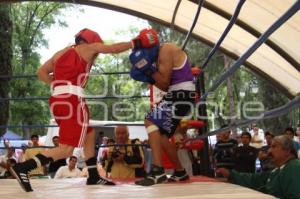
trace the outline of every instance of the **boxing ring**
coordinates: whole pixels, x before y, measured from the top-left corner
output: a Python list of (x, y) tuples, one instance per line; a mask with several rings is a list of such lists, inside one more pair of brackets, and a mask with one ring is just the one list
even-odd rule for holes
[(268, 195), (240, 186), (222, 182), (206, 177), (198, 176), (196, 177), (192, 177), (189, 182), (160, 184), (148, 187), (134, 185), (133, 180), (127, 181), (116, 181), (117, 186), (107, 186), (99, 185), (85, 186), (85, 178), (53, 179), (32, 179), (31, 181), (34, 191), (27, 193), (22, 190), (15, 179), (0, 180), (0, 185), (1, 189), (0, 194), (0, 198), (11, 199), (15, 199), (19, 198), (26, 199), (46, 199), (61, 198), (66, 199), (70, 198), (83, 199), (87, 198), (90, 199), (102, 198), (109, 199), (130, 199), (139, 198), (146, 199), (151, 198), (168, 199), (172, 198), (183, 199), (249, 199), (257, 198), (262, 199), (271, 199), (276, 197)]
[[(0, 180), (0, 198), (10, 199), (21, 198), (45, 199), (62, 198), (66, 199), (71, 198), (87, 198), (91, 199), (96, 198), (158, 198), (164, 199), (171, 198), (182, 198), (190, 199), (194, 198), (209, 199), (213, 198), (232, 199), (249, 199), (255, 198), (262, 199), (275, 198), (271, 196), (240, 186), (215, 180), (211, 178), (198, 176), (191, 178), (190, 182), (180, 183), (169, 183), (156, 185), (149, 187), (143, 187), (134, 185), (133, 180), (123, 181), (116, 181), (117, 186), (85, 186), (86, 179), (82, 178), (62, 179), (32, 179), (31, 182), (34, 192), (26, 193), (21, 189), (18, 183), (15, 179)], [(250, 38), (247, 46), (252, 46), (244, 53), (240, 52), (233, 48), (228, 51), (237, 52), (238, 58), (236, 62), (225, 72), (220, 77), (214, 81), (212, 86), (206, 92), (198, 86), (201, 96), (201, 100), (205, 101), (209, 93), (213, 91), (223, 82), (244, 64), (252, 66), (257, 65), (256, 60), (251, 55), (261, 46), (265, 45), (270, 46), (278, 51), (278, 47), (268, 40), (271, 35), (275, 31), (298, 11), (300, 6), (299, 0), (294, 5), (272, 24), (265, 32), (261, 31), (259, 36), (255, 36), (256, 41)], [(299, 65), (296, 58), (295, 60), (287, 53), (281, 51), (280, 58), (288, 61), (286, 65), (294, 67), (291, 73), (293, 75), (285, 76), (285, 80), (290, 79), (296, 83), (289, 84), (285, 90), (291, 98), (294, 97), (287, 105), (268, 111), (264, 113), (264, 118), (269, 118), (284, 114), (293, 109), (299, 107), (300, 101), (300, 97), (296, 95), (298, 91), (298, 87), (289, 85), (296, 85), (300, 81), (296, 78), (287, 78), (299, 73), (295, 70)], [(236, 10), (236, 16), (234, 15), (230, 24), (228, 24), (228, 30), (224, 37), (218, 41), (208, 57), (203, 64), (203, 70), (216, 50), (219, 49), (222, 41), (234, 23), (244, 1), (240, 1)], [(246, 121), (239, 121), (229, 127), (221, 129), (199, 136), (194, 139), (201, 139), (238, 126), (244, 126), (257, 121), (255, 120), (248, 120)], [(105, 6), (110, 4), (114, 5), (113, 1), (109, 2), (100, 1), (86, 1)], [(45, 100), (49, 97), (28, 97), (24, 100)], [(264, 74), (271, 73), (277, 70), (257, 70)], [(18, 98), (10, 97), (1, 99), (3, 101), (18, 100)], [(182, 21), (178, 20), (179, 25), (175, 23), (175, 13), (172, 24), (180, 26)], [(186, 1), (184, 5), (190, 6), (193, 1)], [(14, 127), (18, 126), (1, 125), (1, 128)], [(199, 1), (199, 13), (203, 2)], [(275, 62), (270, 59), (271, 66), (276, 65)], [(40, 125), (31, 125), (28, 127), (40, 127)], [(215, 43), (214, 37), (209, 42)], [(147, 96), (135, 96), (132, 98), (141, 97), (149, 97)], [(92, 97), (90, 99), (102, 99), (97, 97)], [(192, 27), (189, 33), (194, 32)], [(202, 35), (198, 31), (196, 35)], [(264, 54), (260, 48), (258, 51)], [(196, 16), (194, 22), (198, 21)], [(205, 10), (210, 4), (206, 5)], [(213, 35), (208, 32), (207, 35)], [(277, 85), (278, 81), (274, 81)]]

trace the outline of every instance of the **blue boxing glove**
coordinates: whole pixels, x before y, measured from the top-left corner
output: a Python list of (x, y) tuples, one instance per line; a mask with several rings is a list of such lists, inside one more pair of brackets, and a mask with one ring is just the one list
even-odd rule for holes
[(131, 78), (138, 81), (145, 82), (152, 84), (155, 84), (155, 80), (150, 76), (145, 75), (144, 73), (135, 67), (133, 66), (131, 69), (130, 74)]
[(158, 71), (157, 70), (154, 63), (157, 61), (159, 50), (159, 46), (157, 45), (151, 48), (141, 49), (134, 51), (130, 54), (129, 59), (132, 65), (139, 70), (144, 74), (148, 76), (151, 76), (154, 72)]

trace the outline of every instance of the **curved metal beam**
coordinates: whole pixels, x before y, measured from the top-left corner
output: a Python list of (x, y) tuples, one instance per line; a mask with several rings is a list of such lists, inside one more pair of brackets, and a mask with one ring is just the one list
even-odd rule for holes
[(219, 48), (221, 44), (233, 26), (237, 20), (239, 14), (242, 7), (246, 0), (240, 0), (234, 12), (234, 13), (231, 18), (229, 23), (219, 39), (213, 48), (210, 52), (203, 64), (201, 66), (202, 70), (206, 67), (208, 63), (214, 54)]
[[(264, 43), (276, 52), (283, 58), (288, 62), (295, 68), (299, 71), (300, 71), (300, 63), (289, 54), (283, 49), (278, 45), (276, 43), (269, 39), (267, 39)], [(223, 10), (211, 3), (206, 1), (205, 3), (204, 1), (203, 7), (221, 16), (226, 19), (230, 20), (231, 16), (231, 14)], [(254, 36), (258, 38), (260, 37), (262, 33), (249, 25), (245, 22), (241, 20), (237, 19), (236, 24), (238, 26)], [(191, 0), (191, 2), (196, 3), (196, 1), (195, 0)]]
[[(162, 25), (169, 27), (170, 23), (162, 20), (151, 15), (146, 15), (138, 11), (129, 9), (116, 5), (112, 5), (108, 3), (98, 2), (87, 0), (75, 0), (77, 1), (69, 0), (50, 0), (53, 2), (58, 2), (75, 3), (84, 5), (88, 5), (102, 8), (112, 10), (123, 13), (142, 18), (143, 19), (153, 21)], [(277, 88), (284, 94), (291, 99), (295, 96), (286, 88), (276, 81), (276, 79), (270, 78), (270, 76), (251, 63), (246, 61), (243, 65), (250, 69), (263, 78), (267, 80)], [(284, 59), (297, 69), (300, 72), (300, 63), (296, 60), (290, 55), (281, 48), (275, 43), (269, 39), (264, 42), (268, 46), (280, 55)], [(225, 11), (206, 1), (205, 0), (203, 7), (229, 20), (232, 15)], [(237, 25), (249, 33), (256, 37), (261, 36), (261, 33), (243, 21), (237, 19), (236, 24)], [(195, 39), (205, 43), (206, 44), (213, 47), (215, 43), (200, 35), (192, 34)], [(238, 59), (239, 55), (220, 46), (220, 51), (225, 54), (234, 59)], [(186, 35), (187, 31), (181, 27), (174, 25), (174, 29)], [(9, 1), (3, 1), (8, 3), (30, 1), (34, 0), (11, 0)], [(198, 2), (195, 0), (188, 0), (194, 3)]]
[(204, 0), (199, 0), (198, 5), (197, 11), (194, 18), (193, 22), (188, 33), (187, 34), (187, 35), (181, 48), (183, 50), (184, 50), (190, 37), (197, 22), (201, 9), (202, 6), (204, 2)]
[(174, 25), (178, 10), (178, 9), (180, 5), (182, 0), (178, 0), (175, 8), (173, 13), (172, 20), (170, 26), (174, 31)]
[(232, 66), (218, 78), (203, 96), (201, 96), (200, 101), (204, 101), (208, 95), (208, 94), (212, 92), (224, 81), (236, 71), (247, 59), (247, 58), (251, 56), (256, 49), (262, 45), (273, 32), (274, 32), (291, 17), (300, 9), (300, 0), (297, 0), (280, 18), (273, 23), (249, 49), (237, 60), (233, 66)]

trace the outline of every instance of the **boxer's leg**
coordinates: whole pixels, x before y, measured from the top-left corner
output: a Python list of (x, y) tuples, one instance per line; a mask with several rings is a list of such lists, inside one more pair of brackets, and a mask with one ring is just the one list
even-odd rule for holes
[(145, 120), (145, 126), (147, 131), (152, 154), (152, 160), (153, 164), (151, 165), (151, 169), (149, 174), (143, 179), (135, 182), (135, 184), (145, 186), (150, 186), (156, 184), (162, 183), (167, 181), (167, 177), (165, 173), (164, 169), (162, 166), (161, 159), (162, 155), (161, 148), (161, 141), (160, 143), (161, 136), (158, 127), (150, 121), (149, 120)]
[(149, 186), (167, 181), (167, 177), (161, 163), (162, 151), (161, 141), (162, 135), (160, 134), (168, 132), (171, 128), (171, 104), (166, 101), (162, 101), (159, 106), (151, 110), (146, 117), (145, 121), (145, 125), (149, 140), (150, 148), (151, 146), (153, 164), (152, 164), (150, 173), (144, 179), (134, 182), (138, 185)]

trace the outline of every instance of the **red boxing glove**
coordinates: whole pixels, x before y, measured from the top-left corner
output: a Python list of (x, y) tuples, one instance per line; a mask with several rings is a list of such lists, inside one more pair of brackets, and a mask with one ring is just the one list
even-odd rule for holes
[(145, 48), (150, 48), (156, 45), (159, 45), (159, 40), (157, 32), (153, 29), (145, 29), (141, 30), (138, 36), (132, 40), (133, 49), (136, 50), (136, 49)]
[(192, 150), (201, 150), (204, 146), (204, 144), (203, 140), (192, 140), (184, 142), (183, 143), (182, 149), (183, 147), (183, 149)]

